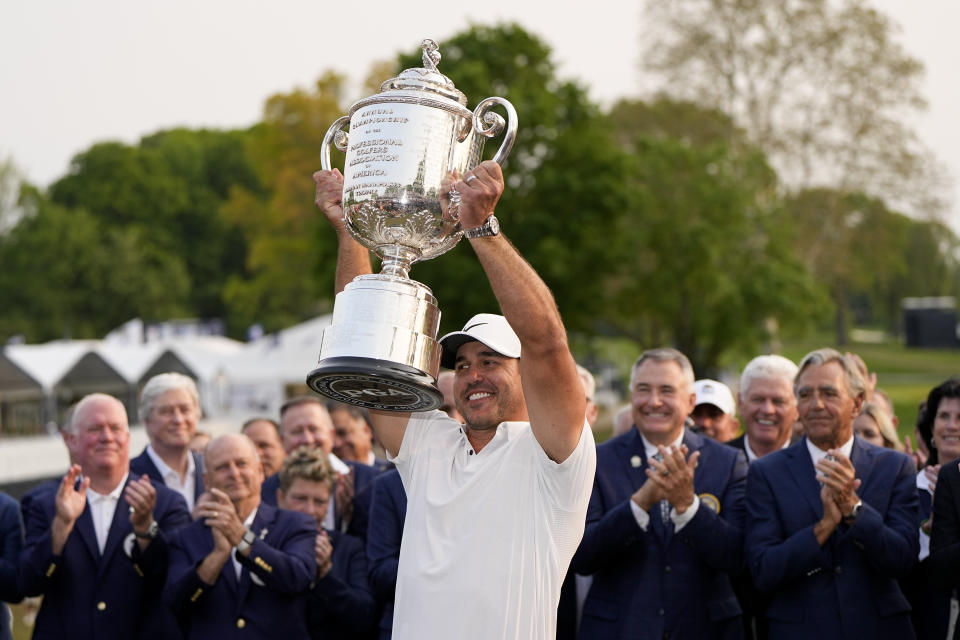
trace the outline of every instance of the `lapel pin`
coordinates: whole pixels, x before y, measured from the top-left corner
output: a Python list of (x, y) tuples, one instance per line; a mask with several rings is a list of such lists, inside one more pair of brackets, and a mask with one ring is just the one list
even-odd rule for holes
[(630, 463), (633, 468), (638, 468), (642, 465), (642, 461), (640, 457), (641, 456), (635, 455), (630, 458)]
[(262, 540), (264, 540), (268, 533), (268, 529), (267, 528), (263, 528), (260, 533), (259, 538)]

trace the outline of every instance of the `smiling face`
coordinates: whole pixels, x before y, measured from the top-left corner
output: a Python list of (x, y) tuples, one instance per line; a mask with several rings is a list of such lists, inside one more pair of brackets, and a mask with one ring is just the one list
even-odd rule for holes
[(284, 449), (289, 453), (301, 446), (305, 446), (309, 448), (320, 447), (328, 454), (332, 452), (334, 437), (334, 428), (327, 410), (322, 404), (315, 402), (309, 402), (289, 407), (281, 418), (281, 433)]
[(111, 477), (126, 471), (129, 466), (129, 431), (126, 413), (122, 404), (113, 398), (99, 397), (86, 401), (79, 406), (72, 422), (75, 429), (71, 432), (65, 432), (65, 437), (70, 443), (69, 447), (77, 463), (82, 466), (85, 475)]
[(199, 411), (194, 402), (193, 396), (185, 389), (171, 389), (157, 397), (145, 421), (146, 431), (155, 450), (186, 450), (190, 445), (192, 439), (196, 432)]
[(454, 390), (457, 408), (469, 428), (476, 430), (495, 429), (501, 422), (528, 420), (522, 389), (518, 360), (500, 355), (482, 343), (474, 341), (463, 344), (458, 350), (455, 363)]
[(333, 410), (330, 416), (334, 429), (334, 438), (333, 451), (336, 456), (343, 460), (348, 460), (368, 464), (369, 455), (372, 449), (372, 430), (363, 417), (353, 415), (348, 408), (340, 407)]
[(214, 439), (206, 448), (204, 460), (204, 480), (207, 487), (221, 490), (228, 495), (240, 514), (247, 513), (259, 504), (262, 483), (264, 478), (262, 466), (258, 458), (255, 446), (247, 437), (237, 434), (228, 434)]
[(739, 405), (745, 432), (749, 441), (766, 449), (779, 449), (790, 437), (793, 426), (798, 418), (797, 401), (790, 381), (785, 378), (772, 378), (756, 377), (750, 383), (750, 387), (739, 394)]
[(933, 443), (937, 449), (939, 462), (945, 463), (960, 457), (960, 398), (950, 397), (942, 397), (940, 401), (934, 418), (933, 431)]
[(693, 392), (691, 382), (676, 362), (649, 359), (642, 362), (633, 374), (631, 382), (631, 404), (634, 422), (647, 440), (656, 445), (668, 445), (679, 437), (686, 418), (694, 409), (696, 396)]
[(853, 396), (848, 389), (842, 365), (835, 361), (829, 361), (823, 364), (811, 364), (800, 373), (796, 382), (796, 393), (800, 420), (803, 424), (805, 436), (815, 445), (824, 450), (841, 446), (853, 436), (852, 424), (862, 405), (862, 396)]

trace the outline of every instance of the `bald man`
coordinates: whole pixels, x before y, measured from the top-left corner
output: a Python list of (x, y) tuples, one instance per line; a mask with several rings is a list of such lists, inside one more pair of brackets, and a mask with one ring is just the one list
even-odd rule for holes
[(208, 490), (197, 503), (198, 520), (178, 533), (171, 542), (170, 569), (164, 597), (180, 619), (187, 638), (203, 639), (221, 636), (242, 628), (244, 637), (253, 639), (282, 637), (286, 640), (308, 640), (306, 613), (307, 594), (316, 570), (314, 550), (315, 522), (308, 516), (261, 503), (261, 487), (264, 477), (255, 444), (243, 434), (226, 434), (211, 441), (204, 453), (204, 481)]

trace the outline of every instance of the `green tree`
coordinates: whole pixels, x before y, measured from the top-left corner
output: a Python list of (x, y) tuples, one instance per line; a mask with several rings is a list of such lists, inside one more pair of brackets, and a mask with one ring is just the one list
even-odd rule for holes
[(178, 302), (184, 313), (200, 317), (224, 317), (227, 313), (221, 294), (228, 278), (244, 272), (247, 243), (240, 229), (221, 214), (220, 209), (233, 188), (243, 188), (251, 192), (260, 191), (257, 175), (247, 153), (248, 132), (174, 129), (147, 136), (136, 147), (114, 142), (99, 143), (75, 157), (67, 175), (51, 185), (50, 198), (54, 203), (73, 209), (84, 209), (108, 230), (137, 235), (146, 260), (152, 255), (175, 257), (186, 269), (190, 286), (183, 290), (185, 297)]
[(0, 315), (0, 340), (22, 333), (29, 341), (40, 341), (60, 337), (95, 338), (132, 317), (159, 320), (183, 315), (189, 310), (183, 303), (189, 291), (189, 278), (184, 264), (177, 256), (161, 252), (147, 242), (142, 228), (111, 226), (83, 209), (70, 209), (48, 201), (37, 190), (27, 189), (23, 197), (32, 213), (21, 220), (11, 231), (0, 238), (0, 299), (5, 300)]
[(863, 0), (786, 0), (782, 1), (728, 0), (677, 0), (670, 2), (646, 2), (642, 37), (644, 66), (653, 88), (725, 112), (749, 133), (749, 142), (765, 151), (787, 185), (804, 188), (826, 186), (842, 191), (859, 191), (880, 196), (899, 209), (926, 215), (942, 212), (946, 190), (942, 170), (909, 126), (910, 118), (926, 105), (919, 90), (924, 66), (897, 43), (897, 26)]
[(604, 294), (617, 302), (607, 320), (644, 345), (672, 344), (688, 355), (700, 375), (714, 373), (721, 363), (734, 356), (752, 355), (778, 338), (773, 329), (795, 332), (803, 330), (829, 303), (794, 253), (777, 192), (777, 178), (762, 152), (743, 143), (729, 144), (742, 135), (722, 113), (679, 102), (660, 100), (650, 103), (621, 101), (610, 111), (618, 139), (632, 154), (630, 182), (638, 197), (635, 207), (610, 234), (615, 246), (617, 270), (607, 279)]

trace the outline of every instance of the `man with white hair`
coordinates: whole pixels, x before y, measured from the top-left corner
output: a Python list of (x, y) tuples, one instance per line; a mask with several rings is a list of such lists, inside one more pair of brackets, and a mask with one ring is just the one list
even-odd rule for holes
[(19, 580), (25, 596), (44, 595), (33, 633), (33, 639), (175, 637), (176, 627), (155, 606), (165, 578), (167, 563), (167, 536), (190, 521), (183, 499), (159, 483), (153, 484), (146, 476), (136, 477), (129, 472), (129, 429), (123, 403), (106, 394), (91, 394), (79, 401), (63, 434), (75, 461), (56, 489), (33, 497), (25, 514), (26, 545), (21, 556)]
[[(744, 427), (744, 434), (726, 443), (743, 451), (749, 464), (764, 456), (789, 446), (794, 425), (798, 419), (797, 404), (793, 389), (793, 382), (798, 370), (796, 363), (780, 355), (762, 355), (754, 358), (745, 366), (740, 378), (739, 405)], [(734, 587), (743, 610), (745, 638), (750, 639), (764, 640), (768, 637), (767, 624), (762, 614), (769, 603), (769, 596), (757, 590), (748, 571), (744, 570), (742, 574), (734, 578)]]
[(721, 443), (727, 442), (735, 437), (740, 427), (740, 423), (736, 416), (736, 405), (731, 391), (724, 383), (710, 379), (701, 379), (694, 382), (694, 392), (696, 396), (696, 404), (691, 416), (696, 430)]
[(745, 367), (741, 375), (738, 399), (745, 434), (726, 443), (744, 451), (749, 464), (763, 456), (788, 446), (793, 428), (798, 419), (797, 404), (792, 385), (799, 367), (790, 360), (780, 355), (761, 355), (751, 360)]
[(145, 474), (153, 480), (164, 484), (181, 495), (191, 512), (204, 487), (199, 454), (195, 453), (190, 446), (197, 429), (197, 424), (201, 414), (199, 395), (193, 379), (180, 373), (164, 373), (151, 378), (141, 390), (138, 412), (147, 432), (149, 443), (141, 454), (130, 461), (130, 470), (137, 475)]

